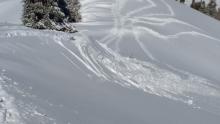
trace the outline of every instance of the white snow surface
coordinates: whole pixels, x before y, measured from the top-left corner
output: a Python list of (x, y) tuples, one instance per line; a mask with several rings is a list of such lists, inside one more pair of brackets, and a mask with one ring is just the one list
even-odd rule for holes
[(22, 0), (0, 0), (0, 49), (0, 96), (0, 122), (4, 124), (99, 124), (178, 124), (218, 124), (220, 120), (220, 71), (219, 67), (220, 59), (220, 23), (216, 20), (195, 11), (184, 5), (179, 4), (173, 0), (80, 0), (81, 6), (82, 22), (75, 24), (79, 32), (75, 34), (71, 34), (53, 31), (43, 30), (35, 30), (21, 26)]
[(1, 23), (7, 22), (10, 23), (17, 24), (21, 24), (21, 20), (22, 10), (23, 5), (22, 0), (0, 0), (0, 4), (1, 12), (0, 10), (1, 19)]

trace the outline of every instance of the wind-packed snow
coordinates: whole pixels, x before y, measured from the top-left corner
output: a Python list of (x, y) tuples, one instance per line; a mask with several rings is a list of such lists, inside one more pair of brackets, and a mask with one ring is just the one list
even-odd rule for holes
[[(39, 124), (116, 124), (156, 124), (187, 124), (218, 124), (220, 120), (220, 74), (219, 64), (220, 62), (220, 38), (218, 34), (220, 27), (220, 23), (216, 20), (204, 15), (174, 1), (169, 0), (79, 0), (82, 6), (81, 11), (83, 20), (81, 23), (75, 24), (80, 33), (72, 34), (43, 30), (34, 30), (21, 26), (19, 20), (21, 16), (11, 16), (0, 21), (0, 69), (2, 70), (0, 76), (0, 103), (2, 97), (4, 106), (0, 106), (0, 122), (4, 123)], [(14, 14), (21, 13), (22, 9), (16, 8), (23, 5), (20, 0), (7, 0), (0, 2), (0, 6), (5, 6), (0, 13), (0, 17), (6, 17), (7, 13), (6, 6), (15, 6), (9, 12)]]

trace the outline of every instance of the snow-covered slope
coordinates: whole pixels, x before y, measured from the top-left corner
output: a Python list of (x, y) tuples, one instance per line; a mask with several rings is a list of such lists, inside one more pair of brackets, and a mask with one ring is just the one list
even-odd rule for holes
[(22, 0), (1, 0), (0, 3), (1, 12), (0, 10), (1, 19), (1, 23), (7, 22), (10, 23), (17, 24), (21, 24), (22, 7), (23, 5)]
[(0, 91), (0, 98), (4, 99), (0, 101), (0, 122), (14, 124), (51, 124), (55, 123), (60, 124), (151, 124), (218, 124), (220, 113), (220, 70), (218, 65), (220, 62), (220, 37), (218, 33), (220, 30), (220, 23), (213, 19), (190, 9), (188, 7), (171, 0), (80, 0), (82, 7), (81, 12), (84, 21), (76, 25), (80, 33), (70, 34), (52, 31), (43, 31), (31, 29), (21, 26), (19, 20), (21, 16), (6, 16), (14, 14), (21, 13), (21, 9), (15, 8), (23, 4), (18, 0), (5, 0), (0, 2), (0, 6), (15, 6), (9, 11), (5, 8), (1, 8), (0, 17), (8, 17), (0, 21)]

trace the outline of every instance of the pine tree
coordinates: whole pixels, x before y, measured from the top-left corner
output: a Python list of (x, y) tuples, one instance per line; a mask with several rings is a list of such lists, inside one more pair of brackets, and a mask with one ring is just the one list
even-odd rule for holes
[(210, 1), (207, 6), (208, 8), (208, 14), (213, 17), (215, 17), (217, 13), (216, 6), (217, 8), (217, 4), (215, 0), (210, 0)]
[(185, 3), (185, 0), (180, 0), (180, 3)]
[(66, 23), (77, 22), (81, 20), (81, 15), (80, 17), (79, 10), (80, 6), (78, 0), (24, 0), (24, 5), (23, 22), (26, 26), (38, 29), (49, 29), (62, 31), (73, 32), (71, 28), (66, 25)]

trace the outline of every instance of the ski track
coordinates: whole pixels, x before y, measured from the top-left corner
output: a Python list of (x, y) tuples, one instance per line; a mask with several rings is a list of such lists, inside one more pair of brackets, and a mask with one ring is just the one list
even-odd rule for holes
[[(103, 77), (108, 80), (114, 79), (116, 83), (118, 83), (124, 86), (134, 86), (148, 93), (168, 98), (186, 103), (195, 107), (204, 109), (208, 111), (213, 111), (219, 114), (220, 112), (220, 91), (219, 86), (214, 86), (210, 81), (198, 76), (183, 71), (182, 74), (187, 76), (187, 78), (183, 78), (179, 75), (164, 69), (152, 63), (129, 58), (121, 56), (118, 52), (120, 50), (119, 45), (122, 40), (128, 33), (132, 35), (137, 43), (147, 56), (154, 61), (158, 61), (150, 52), (141, 40), (141, 34), (147, 34), (155, 38), (170, 42), (181, 37), (198, 37), (219, 42), (220, 40), (217, 38), (207, 35), (205, 31), (191, 24), (175, 18), (175, 13), (170, 5), (164, 0), (136, 0), (132, 1), (128, 0), (110, 0), (105, 2), (102, 0), (81, 0), (82, 8), (82, 14), (83, 22), (77, 26), (80, 28), (83, 27), (90, 27), (94, 22), (94, 27), (99, 25), (106, 26), (107, 33), (97, 41), (91, 41), (91, 38), (76, 38), (78, 42), (73, 42), (79, 50), (81, 55), (81, 60), (86, 62), (89, 66), (91, 71), (95, 72), (96, 75)], [(187, 28), (174, 32), (171, 34), (167, 34), (151, 28), (152, 26), (156, 27), (165, 28), (172, 24)], [(94, 30), (86, 28), (82, 28), (82, 34), (86, 34), (93, 34)], [(116, 47), (114, 51), (108, 48), (108, 44), (112, 43), (114, 43)], [(154, 12), (150, 10), (158, 8), (165, 11)], [(70, 51), (63, 43), (61, 46)], [(128, 9), (125, 8), (129, 5), (134, 5)], [(105, 20), (106, 16), (110, 20)], [(108, 28), (110, 24), (113, 28)], [(84, 32), (83, 29), (87, 29)], [(211, 101), (207, 101), (208, 98)]]
[[(83, 29), (75, 37), (76, 40), (71, 40), (72, 35), (64, 33), (52, 31), (40, 31), (31, 29), (16, 25), (4, 24), (0, 24), (0, 38), (26, 37), (33, 36), (44, 38), (50, 38), (67, 52), (65, 53), (60, 53), (74, 66), (81, 70), (83, 70), (76, 65), (76, 60), (80, 62), (85, 67), (94, 75), (109, 81), (113, 81), (118, 84), (124, 87), (137, 88), (147, 93), (167, 98), (185, 103), (195, 108), (199, 108), (216, 114), (220, 114), (220, 87), (212, 84), (212, 82), (204, 78), (183, 71), (179, 71), (185, 78), (180, 75), (176, 74), (153, 63), (132, 58), (122, 56), (116, 51), (120, 50), (118, 46), (126, 32), (131, 32), (137, 42), (148, 57), (155, 61), (157, 60), (142, 43), (140, 34), (143, 32), (156, 38), (168, 41), (171, 39), (177, 39), (182, 36), (194, 36), (201, 37), (216, 41), (220, 41), (219, 39), (209, 36), (200, 28), (177, 19), (176, 18), (171, 6), (164, 0), (133, 0), (135, 1), (127, 0), (81, 0), (82, 8), (82, 14), (83, 22), (78, 24), (76, 26)], [(26, 115), (20, 115), (14, 102), (14, 98), (5, 92), (2, 86), (4, 82), (3, 77), (0, 75), (0, 98), (5, 98), (4, 107), (0, 102), (0, 122), (4, 124), (7, 121), (11, 121), (9, 124), (17, 123), (22, 124), (21, 118), (26, 119), (31, 112), (33, 117), (37, 117), (34, 119), (39, 119), (46, 123), (45, 119), (51, 123), (55, 123), (55, 119), (48, 117), (40, 113), (30, 104), (21, 103), (19, 107), (27, 111)], [(188, 28), (188, 30), (181, 31), (171, 34), (164, 34), (147, 26), (141, 26), (142, 23), (151, 26), (164, 27), (170, 24), (177, 24)], [(111, 28), (106, 28), (107, 32), (107, 35), (102, 36), (101, 40), (93, 40), (86, 34), (93, 33), (93, 30), (88, 29), (85, 27), (97, 26), (114, 26)], [(121, 14), (129, 1), (138, 5), (138, 9), (135, 8), (125, 14)], [(166, 11), (151, 13), (144, 13), (144, 11), (155, 9), (158, 5), (163, 6)], [(118, 50), (114, 51), (107, 46), (111, 43), (115, 43)], [(9, 118), (5, 110), (9, 110), (12, 114)], [(65, 44), (67, 43), (72, 45), (70, 46)], [(107, 20), (103, 18), (109, 18)]]
[[(98, 42), (92, 41), (86, 38), (82, 38), (83, 34), (78, 37), (76, 36), (76, 41), (66, 41), (66, 39), (57, 39), (57, 43), (66, 50), (70, 54), (66, 54), (74, 57), (78, 60), (94, 74), (99, 77), (109, 81), (113, 81), (118, 84), (125, 87), (135, 87), (144, 91), (144, 92), (159, 96), (168, 98), (176, 101), (180, 101), (189, 105), (195, 108), (199, 108), (204, 109), (208, 111), (211, 110), (218, 115), (220, 108), (219, 109), (220, 100), (220, 96), (219, 87), (214, 85), (208, 80), (189, 73), (180, 71), (182, 75), (185, 75), (185, 78), (172, 72), (162, 68), (154, 64), (149, 62), (145, 62), (135, 59), (124, 57), (108, 48), (106, 45)], [(73, 45), (71, 48), (67, 45), (65, 45), (65, 42), (69, 42)], [(75, 61), (69, 57), (68, 60)], [(207, 102), (207, 98), (209, 101)]]

